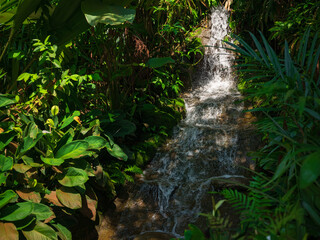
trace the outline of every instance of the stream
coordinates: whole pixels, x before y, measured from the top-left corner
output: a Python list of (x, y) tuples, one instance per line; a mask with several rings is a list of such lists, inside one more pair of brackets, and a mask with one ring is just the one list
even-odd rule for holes
[(205, 218), (198, 215), (202, 212), (206, 213), (212, 211), (211, 196), (208, 192), (216, 190), (216, 179), (245, 179), (238, 165), (248, 164), (247, 149), (241, 145), (248, 145), (240, 139), (247, 138), (243, 132), (244, 127), (243, 120), (249, 117), (243, 117), (243, 104), (238, 102), (242, 98), (237, 89), (235, 77), (232, 68), (234, 56), (224, 49), (222, 40), (228, 35), (228, 13), (222, 8), (217, 8), (212, 11), (209, 27), (203, 38), (203, 43), (206, 45), (204, 59), (201, 69), (197, 72), (190, 91), (183, 95), (186, 105), (186, 117), (175, 129), (172, 139), (160, 150), (149, 164), (140, 179), (129, 190), (129, 195), (116, 201), (117, 210), (121, 211), (118, 218), (113, 239), (151, 239), (151, 236), (159, 236), (153, 239), (170, 239), (170, 236), (177, 237), (182, 237), (184, 231), (190, 222), (199, 226), (205, 226)]

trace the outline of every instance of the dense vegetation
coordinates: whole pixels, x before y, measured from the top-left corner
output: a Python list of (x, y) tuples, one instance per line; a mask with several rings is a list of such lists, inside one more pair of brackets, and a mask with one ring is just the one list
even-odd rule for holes
[(249, 186), (241, 186), (248, 190), (244, 192), (233, 189), (226, 189), (219, 193), (233, 206), (240, 216), (240, 224), (236, 226), (230, 223), (230, 217), (226, 217), (219, 209), (225, 200), (214, 203), (214, 209), (212, 214), (207, 214), (211, 235), (206, 237), (197, 227), (191, 225), (185, 235), (187, 239), (319, 239), (320, 219), (320, 187), (319, 183), (320, 169), (320, 88), (319, 62), (320, 52), (319, 25), (320, 21), (320, 2), (308, 0), (304, 1), (277, 1), (269, 0), (249, 1), (235, 0), (225, 2), (231, 11), (231, 24), (238, 36), (234, 36), (237, 44), (228, 43), (230, 50), (235, 52), (239, 56), (235, 66), (239, 77), (239, 88), (246, 96), (246, 103), (252, 107), (250, 111), (256, 114), (259, 120), (256, 125), (262, 136), (263, 144), (260, 150), (252, 154), (256, 162), (258, 171), (254, 173)]
[(172, 127), (183, 117), (184, 104), (179, 94), (184, 84), (188, 85), (193, 65), (201, 58), (201, 43), (195, 36), (196, 29), (214, 1), (186, 1), (74, 0), (0, 0), (0, 80), (1, 84), (0, 109), (0, 237), (6, 239), (70, 239), (79, 219), (86, 218), (96, 222), (98, 209), (103, 211), (116, 196), (119, 188), (127, 181), (133, 181), (133, 174), (141, 172), (140, 167), (148, 161), (157, 148), (171, 132)]
[[(197, 29), (209, 10), (218, 1), (208, 0), (139, 0), (0, 0), (0, 236), (6, 239), (71, 239), (74, 227), (80, 219), (85, 218), (97, 221), (97, 210), (101, 210), (116, 197), (118, 189), (128, 181), (133, 181), (133, 175), (139, 172), (165, 138), (170, 135), (172, 127), (183, 117), (184, 104), (178, 93), (190, 84), (192, 67), (201, 60), (202, 46), (196, 35)], [(231, 11), (230, 26), (238, 36), (236, 45), (229, 43), (230, 48), (238, 54), (239, 89), (245, 94), (247, 104), (253, 106), (252, 112), (258, 116), (257, 126), (263, 137), (263, 147), (253, 155), (259, 171), (255, 172), (246, 193), (228, 188), (219, 193), (240, 213), (240, 224), (231, 228), (227, 217), (218, 211), (224, 200), (214, 203), (214, 211), (207, 215), (210, 231), (206, 236), (194, 225), (185, 234), (186, 239), (314, 239), (319, 238), (320, 218), (320, 190), (319, 182), (320, 168), (319, 135), (320, 107), (319, 48), (320, 3), (315, 0), (227, 0), (222, 2)]]

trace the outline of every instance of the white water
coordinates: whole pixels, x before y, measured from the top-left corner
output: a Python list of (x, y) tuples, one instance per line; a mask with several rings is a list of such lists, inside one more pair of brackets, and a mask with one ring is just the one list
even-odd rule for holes
[[(142, 232), (155, 231), (161, 231), (171, 233), (177, 236), (182, 234), (188, 223), (197, 222), (199, 212), (210, 212), (212, 206), (209, 191), (215, 190), (212, 181), (217, 178), (242, 177), (236, 175), (235, 160), (237, 152), (238, 137), (237, 128), (237, 120), (242, 109), (241, 105), (234, 103), (241, 97), (236, 88), (235, 80), (232, 71), (233, 56), (223, 48), (222, 41), (228, 34), (228, 14), (224, 9), (219, 8), (212, 11), (211, 22), (211, 35), (206, 44), (210, 46), (206, 48), (203, 67), (199, 75), (195, 81), (190, 92), (185, 94), (186, 110), (186, 117), (176, 129), (173, 138), (167, 145), (164, 150), (158, 153), (145, 171), (142, 186), (135, 196), (145, 196), (143, 201), (155, 201), (149, 209), (147, 203), (142, 205), (150, 212), (148, 222), (143, 223)], [(131, 208), (137, 208), (140, 200), (131, 203)]]

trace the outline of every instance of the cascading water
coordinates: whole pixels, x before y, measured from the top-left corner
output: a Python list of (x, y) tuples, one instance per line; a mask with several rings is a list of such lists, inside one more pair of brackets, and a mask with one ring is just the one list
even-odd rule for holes
[(211, 30), (210, 37), (205, 44), (207, 45), (205, 54), (203, 67), (199, 76), (193, 84), (191, 91), (185, 94), (186, 110), (186, 117), (175, 130), (173, 139), (168, 142), (164, 149), (157, 154), (145, 171), (138, 190), (132, 195), (126, 204), (127, 211), (123, 211), (118, 229), (118, 239), (128, 239), (133, 238), (137, 231), (142, 232), (156, 231), (170, 233), (179, 237), (187, 227), (188, 223), (198, 222), (198, 213), (203, 212), (209, 212), (212, 208), (209, 191), (214, 191), (213, 180), (217, 178), (242, 177), (237, 175), (235, 160), (238, 150), (238, 120), (243, 106), (234, 103), (241, 97), (237, 90), (232, 70), (233, 57), (223, 46), (222, 40), (228, 35), (228, 14), (222, 7), (212, 10), (211, 21)]

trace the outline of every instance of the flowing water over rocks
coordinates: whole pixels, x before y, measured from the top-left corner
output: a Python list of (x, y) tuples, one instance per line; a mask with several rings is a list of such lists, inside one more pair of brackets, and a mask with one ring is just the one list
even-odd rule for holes
[[(212, 10), (211, 25), (208, 36), (204, 36), (204, 44), (209, 45), (206, 49), (204, 62), (190, 91), (184, 95), (186, 106), (186, 117), (176, 128), (172, 139), (157, 154), (147, 167), (140, 179), (128, 190), (129, 194), (118, 198), (115, 204), (120, 214), (105, 223), (105, 227), (114, 226), (116, 233), (112, 235), (114, 239), (169, 239), (173, 236), (181, 236), (189, 223), (194, 223), (200, 226), (205, 225), (205, 218), (197, 216), (201, 212), (210, 212), (212, 208), (210, 191), (217, 190), (218, 180), (222, 178), (240, 181), (245, 178), (239, 169), (239, 165), (249, 165), (246, 155), (246, 145), (250, 145), (246, 139), (251, 139), (245, 134), (246, 118), (252, 117), (247, 114), (244, 118), (242, 113), (243, 105), (238, 103), (242, 96), (237, 90), (232, 67), (234, 57), (227, 50), (223, 48), (222, 41), (228, 34), (228, 14), (223, 8)], [(101, 235), (99, 239), (107, 239)]]

